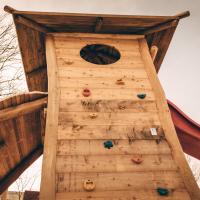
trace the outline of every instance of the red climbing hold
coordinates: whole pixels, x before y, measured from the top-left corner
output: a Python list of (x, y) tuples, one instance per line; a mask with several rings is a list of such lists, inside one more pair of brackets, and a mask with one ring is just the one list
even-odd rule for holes
[(91, 94), (90, 90), (86, 88), (82, 91), (82, 95), (85, 97), (89, 97)]
[(140, 164), (143, 162), (142, 156), (140, 155), (135, 155), (131, 160), (133, 163)]

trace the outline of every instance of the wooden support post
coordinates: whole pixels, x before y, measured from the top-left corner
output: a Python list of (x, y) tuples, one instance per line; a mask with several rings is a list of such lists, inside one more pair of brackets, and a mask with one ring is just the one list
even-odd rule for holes
[(44, 153), (42, 170), (42, 174), (41, 185), (40, 200), (55, 200), (56, 178), (56, 156), (57, 136), (58, 123), (59, 101), (59, 94), (60, 96), (59, 85), (57, 79), (57, 73), (58, 75), (57, 66), (56, 55), (55, 51), (54, 40), (52, 36), (48, 35), (46, 38), (46, 53), (47, 61), (48, 83), (48, 106), (45, 135), (44, 148)]
[(158, 51), (158, 47), (156, 46), (152, 46), (150, 50), (150, 53), (153, 61), (153, 63), (155, 59)]
[(95, 31), (96, 33), (100, 31), (103, 24), (103, 18), (102, 17), (98, 17), (96, 21), (94, 33)]
[(200, 195), (200, 191), (197, 184), (194, 179), (191, 171), (185, 158), (175, 130), (174, 125), (172, 121), (170, 113), (165, 96), (164, 92), (160, 83), (158, 79), (154, 64), (153, 63), (150, 54), (148, 50), (148, 46), (145, 39), (140, 39), (139, 42), (140, 50), (145, 67), (151, 84), (153, 89), (156, 101), (157, 107), (159, 111), (160, 112), (158, 112), (161, 123), (165, 132), (165, 136), (167, 140), (170, 145), (174, 159), (177, 163), (179, 167), (180, 172), (183, 178), (183, 180), (192, 200), (199, 200)]

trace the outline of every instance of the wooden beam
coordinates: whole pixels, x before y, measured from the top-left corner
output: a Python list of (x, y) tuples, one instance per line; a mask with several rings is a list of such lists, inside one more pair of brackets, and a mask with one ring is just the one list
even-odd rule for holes
[(185, 186), (189, 193), (192, 200), (199, 200), (200, 195), (200, 191), (186, 160), (177, 136), (171, 117), (168, 105), (165, 96), (164, 92), (157, 76), (156, 71), (149, 52), (148, 46), (145, 39), (141, 39), (140, 41), (139, 39), (139, 47), (145, 68), (150, 82), (152, 86), (153, 90), (156, 100), (157, 107), (159, 112), (158, 113), (162, 127), (165, 132), (165, 136), (170, 147), (171, 148), (173, 157), (175, 161), (179, 167), (180, 173), (184, 182)]
[(95, 26), (94, 32), (96, 32), (96, 33), (100, 31), (103, 24), (103, 18), (102, 17), (98, 17), (96, 21)]
[(150, 51), (151, 56), (153, 61), (153, 63), (155, 59), (158, 51), (158, 47), (154, 45), (155, 46), (151, 46)]
[(31, 20), (27, 19), (22, 16), (18, 15), (16, 15), (15, 14), (14, 19), (17, 23), (23, 24), (25, 26), (40, 32), (46, 33), (45, 34), (49, 32), (49, 29), (44, 26), (42, 26), (39, 24)]
[(73, 37), (71, 38), (76, 37), (87, 38), (104, 39), (129, 39), (131, 40), (144, 38), (144, 35), (128, 34), (123, 34), (125, 35), (119, 34), (104, 34), (88, 33), (66, 33), (60, 32), (58, 33), (48, 33), (48, 35), (51, 35), (55, 37)]
[(46, 52), (48, 71), (48, 106), (46, 124), (45, 136), (44, 147), (44, 153), (42, 169), (42, 173), (40, 195), (40, 200), (55, 200), (56, 196), (56, 160), (57, 138), (58, 124), (59, 102), (59, 98), (60, 92), (58, 78), (58, 71), (55, 48), (54, 39), (52, 36), (48, 35), (46, 38)]
[(0, 194), (1, 194), (22, 174), (27, 167), (28, 167), (42, 154), (43, 150), (43, 146), (41, 145), (40, 145), (34, 150), (26, 157), (13, 169), (2, 179), (0, 181)]
[(43, 98), (29, 102), (22, 104), (21, 104), (17, 106), (11, 107), (1, 110), (0, 115), (0, 122), (3, 121), (13, 118), (18, 116), (27, 114), (35, 111), (45, 107), (47, 103), (47, 97)]
[(174, 16), (177, 17), (180, 19), (185, 18), (190, 16), (190, 12), (189, 11), (185, 11), (185, 12), (180, 13)]
[(176, 27), (178, 24), (179, 20), (175, 19), (177, 20), (175, 20), (168, 22), (159, 24), (155, 26), (149, 28), (142, 31), (136, 32), (136, 34), (142, 34), (146, 35), (151, 34), (153, 33), (162, 31), (172, 27)]
[(5, 7), (4, 5), (4, 11), (8, 13), (13, 14), (16, 10), (15, 9), (11, 7), (6, 5)]

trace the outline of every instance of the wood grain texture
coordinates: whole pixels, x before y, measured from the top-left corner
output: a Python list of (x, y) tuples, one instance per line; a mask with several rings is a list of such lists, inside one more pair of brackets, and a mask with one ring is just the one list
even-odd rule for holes
[[(89, 77), (83, 78), (72, 78), (62, 77), (59, 79), (60, 83), (60, 87), (63, 88), (74, 88), (72, 87), (79, 88), (83, 88), (87, 87), (92, 89), (96, 89), (98, 88), (100, 89), (105, 88), (118, 89), (116, 88), (125, 89), (151, 89), (151, 86), (148, 80), (149, 79), (136, 79), (124, 78), (120, 79), (112, 78), (104, 78), (102, 81), (102, 78), (94, 78), (96, 77), (88, 78)], [(119, 80), (122, 80), (123, 84), (117, 84), (118, 79)]]
[(52, 37), (47, 37), (46, 40), (46, 51), (48, 70), (48, 81), (49, 79), (48, 86), (48, 93), (49, 91), (48, 100), (47, 116), (46, 125), (45, 137), (44, 148), (44, 155), (42, 169), (42, 174), (40, 194), (40, 200), (55, 200), (55, 187), (56, 176), (55, 172), (56, 158), (57, 133), (58, 122), (59, 102), (59, 93), (60, 95), (59, 87), (59, 83), (57, 77), (57, 67), (55, 50), (54, 45), (54, 41)]
[(121, 191), (130, 191), (140, 189), (142, 188), (148, 190), (152, 190), (158, 187), (166, 187), (170, 189), (184, 189), (184, 184), (178, 172), (174, 171), (167, 172), (163, 171), (152, 172), (137, 172), (105, 173), (63, 173), (57, 174), (57, 192), (83, 192), (84, 190), (82, 184), (85, 179), (89, 179), (94, 181), (96, 185), (95, 191), (116, 191), (114, 190)]
[(145, 70), (143, 69), (145, 68), (137, 69), (122, 69), (114, 67), (99, 68), (91, 67), (86, 67), (84, 68), (76, 66), (76, 68), (59, 67), (59, 79), (60, 77), (67, 78), (93, 78), (91, 77), (100, 78), (116, 78), (116, 80), (118, 79), (129, 78), (134, 80), (136, 79), (145, 78), (143, 79), (147, 78), (147, 75)]
[[(152, 123), (148, 125), (125, 125), (90, 125), (92, 124), (86, 125), (82, 125), (66, 123), (62, 123), (58, 128), (58, 139), (72, 139), (70, 140), (77, 139), (128, 139), (133, 140), (148, 139), (152, 139), (153, 140), (163, 138), (164, 140), (164, 132), (161, 126), (156, 125)], [(152, 135), (150, 129), (150, 128), (154, 127), (157, 131), (157, 135), (155, 136)]]
[(178, 170), (178, 168), (175, 163), (171, 155), (143, 155), (142, 157), (143, 161), (140, 165), (133, 163), (132, 159), (136, 155), (114, 155), (110, 154), (112, 155), (89, 155), (81, 156), (83, 155), (69, 156), (59, 156), (57, 157), (56, 168), (57, 173), (69, 173), (78, 172), (82, 173), (95, 172), (102, 172), (106, 173), (110, 172), (136, 172), (141, 171), (139, 172), (159, 171), (163, 170), (164, 171), (173, 171)]
[[(110, 191), (96, 192), (98, 191), (92, 192), (61, 192), (56, 194), (56, 199), (59, 200), (73, 199), (74, 200), (85, 200), (89, 199), (102, 200), (128, 200), (133, 199), (152, 200), (163, 200), (163, 197), (164, 196), (158, 196), (157, 192), (154, 190), (150, 190), (144, 189), (146, 190), (141, 190), (123, 191), (119, 191), (113, 190), (115, 191)], [(169, 196), (165, 197), (164, 198), (166, 200), (190, 200), (190, 198), (186, 190), (184, 189), (177, 189), (172, 191)]]
[(104, 139), (92, 140), (93, 139), (89, 140), (83, 139), (85, 140), (80, 140), (76, 139), (78, 140), (59, 140), (58, 143), (57, 155), (61, 156), (72, 155), (85, 155), (83, 156), (92, 155), (121, 155), (146, 154), (155, 154), (157, 155), (170, 154), (170, 150), (169, 146), (165, 140), (161, 140), (159, 144), (157, 144), (155, 140), (119, 140), (121, 139), (116, 140), (112, 140), (114, 144), (114, 148), (108, 149), (104, 148), (103, 144), (105, 141)]
[(95, 101), (100, 100), (102, 99), (102, 95), (104, 95), (104, 100), (128, 100), (132, 99), (134, 101), (138, 100), (143, 101), (142, 99), (139, 99), (137, 95), (143, 93), (148, 93), (148, 94), (144, 100), (151, 101), (155, 100), (154, 93), (153, 94), (152, 90), (144, 89), (139, 89), (135, 90), (131, 89), (95, 89), (91, 90), (91, 95), (88, 97), (84, 97), (82, 94), (84, 88), (82, 89), (78, 88), (72, 89), (73, 88), (64, 89), (66, 88), (61, 88), (61, 100), (73, 100), (71, 99), (78, 100), (93, 100)]
[(60, 111), (63, 112), (102, 112), (127, 113), (147, 112), (157, 112), (157, 109), (155, 101), (146, 100), (142, 101), (138, 100), (94, 100), (89, 100), (85, 99), (87, 100), (61, 100), (60, 103)]
[(165, 135), (172, 149), (172, 154), (177, 163), (178, 167), (179, 165), (181, 175), (184, 181), (184, 183), (190, 195), (191, 199), (198, 200), (200, 196), (200, 191), (191, 171), (185, 158), (180, 144), (178, 139), (176, 133), (171, 117), (170, 113), (165, 96), (164, 92), (156, 75), (155, 67), (154, 67), (148, 48), (146, 41), (146, 40), (142, 39), (139, 41), (140, 45), (140, 49), (141, 53), (146, 69), (148, 76), (153, 88), (157, 104), (159, 117), (162, 125), (165, 132)]
[(91, 119), (90, 112), (59, 112), (59, 125), (62, 124), (69, 124), (88, 125), (141, 125), (145, 124), (150, 126), (152, 124), (156, 125), (160, 125), (160, 122), (157, 113), (112, 113), (114, 112), (106, 113), (99, 113), (96, 115), (98, 116), (93, 119)]

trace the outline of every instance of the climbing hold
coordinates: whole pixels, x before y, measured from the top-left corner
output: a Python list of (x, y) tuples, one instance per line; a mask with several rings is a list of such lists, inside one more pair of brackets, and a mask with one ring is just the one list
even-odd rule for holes
[(157, 132), (156, 128), (150, 128), (151, 135), (153, 136), (157, 136), (158, 135)]
[(131, 160), (133, 163), (140, 164), (143, 162), (142, 156), (140, 155), (135, 155)]
[(158, 192), (160, 196), (168, 196), (169, 192), (169, 190), (165, 188), (158, 187), (157, 189), (157, 193)]
[(144, 99), (146, 96), (146, 94), (142, 93), (141, 94), (137, 94), (137, 97), (141, 99)]
[(73, 132), (78, 132), (82, 127), (82, 126), (74, 124), (72, 127)]
[(98, 116), (97, 113), (92, 113), (88, 115), (90, 116), (89, 117), (92, 119), (96, 118)]
[(108, 140), (109, 141), (104, 142), (104, 147), (108, 149), (112, 148), (113, 146), (113, 145), (112, 141)]
[(95, 185), (93, 181), (89, 179), (88, 179), (83, 182), (83, 186), (84, 190), (89, 191), (93, 191), (95, 189)]
[(85, 88), (84, 90), (83, 88), (82, 94), (84, 97), (88, 97), (92, 94), (91, 93), (89, 89)]
[(124, 105), (120, 105), (119, 103), (118, 108), (121, 110), (123, 110), (127, 107)]
[(124, 81), (122, 79), (118, 79), (116, 82), (117, 85), (125, 85)]

